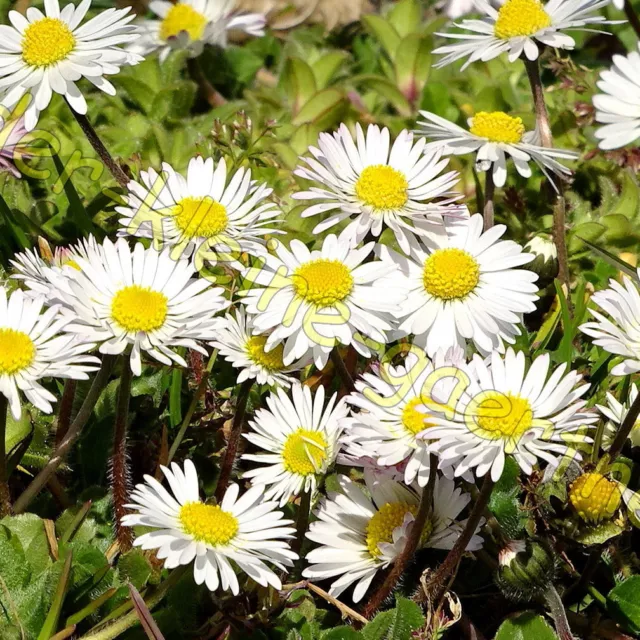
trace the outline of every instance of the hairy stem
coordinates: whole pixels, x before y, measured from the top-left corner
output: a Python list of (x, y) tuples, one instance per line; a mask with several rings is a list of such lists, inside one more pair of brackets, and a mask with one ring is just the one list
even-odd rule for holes
[(483, 210), (484, 228), (485, 231), (491, 228), (494, 224), (494, 203), (495, 185), (491, 168), (485, 172), (485, 185)]
[(206, 77), (199, 62), (196, 58), (189, 58), (187, 61), (187, 68), (192, 79), (198, 86), (204, 97), (211, 107), (218, 107), (227, 103), (227, 101), (213, 86)]
[(122, 370), (118, 395), (114, 431), (114, 440), (111, 464), (111, 480), (116, 537), (121, 551), (126, 552), (132, 547), (133, 539), (133, 533), (132, 528), (121, 525), (121, 520), (127, 512), (125, 505), (129, 501), (130, 489), (130, 474), (128, 466), (127, 435), (129, 404), (131, 389), (132, 373), (128, 357), (124, 356), (122, 360)]
[(355, 390), (355, 386), (354, 381), (345, 364), (340, 354), (337, 345), (332, 350), (330, 356), (331, 360), (347, 391), (351, 392)]
[(85, 115), (76, 112), (67, 101), (67, 103), (74, 117), (91, 145), (103, 163), (107, 168), (119, 185), (126, 188), (129, 181), (129, 179), (120, 166), (114, 160), (100, 139), (97, 133)]
[[(553, 239), (557, 250), (559, 270), (558, 274), (560, 282), (566, 286), (569, 294), (570, 276), (568, 262), (568, 253), (566, 243), (566, 220), (565, 201), (563, 193), (563, 187), (560, 177), (556, 181), (557, 192), (553, 193)], [(533, 96), (537, 127), (543, 147), (553, 148), (553, 140), (549, 117), (544, 98), (544, 90), (541, 79), (538, 59), (531, 61), (525, 58), (524, 61)], [(570, 305), (570, 299), (568, 294), (568, 302)]]
[(423, 491), (417, 512), (404, 548), (395, 561), (382, 584), (371, 597), (364, 609), (363, 613), (365, 618), (370, 619), (395, 587), (418, 548), (425, 524), (432, 510), (433, 498), (437, 468), (437, 457), (431, 453), (430, 458), (430, 472), (427, 485)]
[(614, 460), (620, 454), (629, 435), (633, 429), (640, 413), (640, 392), (631, 405), (619, 429), (608, 453), (610, 460)]
[(228, 440), (215, 493), (216, 499), (220, 502), (224, 496), (230, 480), (236, 458), (250, 391), (254, 382), (253, 378), (244, 381), (241, 385), (236, 406), (236, 410)]
[(11, 513), (11, 499), (8, 482), (7, 465), (6, 438), (6, 428), (8, 405), (8, 399), (4, 394), (0, 393), (0, 518), (1, 518)]
[(574, 640), (574, 637), (570, 629), (565, 610), (560, 597), (554, 586), (550, 583), (543, 596), (545, 602), (549, 609), (551, 616), (554, 621), (559, 640)]
[(81, 407), (63, 439), (58, 445), (47, 463), (16, 501), (13, 509), (16, 514), (23, 513), (32, 501), (44, 487), (66, 457), (69, 451), (92, 414), (93, 409), (101, 393), (107, 385), (115, 360), (115, 356), (105, 355), (103, 359), (101, 368), (96, 375), (89, 391)]
[(55, 445), (59, 445), (67, 433), (70, 425), (74, 401), (77, 388), (77, 381), (73, 379), (67, 379), (65, 383), (62, 397), (60, 402), (55, 437)]
[(494, 483), (488, 473), (484, 479), (482, 486), (465, 527), (446, 557), (429, 582), (429, 594), (433, 607), (437, 608), (446, 591), (449, 580), (454, 573), (482, 517), (490, 497)]

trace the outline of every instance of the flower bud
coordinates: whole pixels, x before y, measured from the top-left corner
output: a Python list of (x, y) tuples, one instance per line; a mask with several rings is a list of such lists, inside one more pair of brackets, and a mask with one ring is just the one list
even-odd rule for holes
[(556, 276), (558, 270), (557, 253), (556, 247), (551, 237), (546, 234), (538, 234), (531, 239), (525, 246), (525, 251), (535, 256), (535, 259), (527, 265), (527, 269), (531, 270), (538, 274), (543, 279), (550, 279)]
[(596, 524), (606, 519), (611, 519), (621, 504), (622, 495), (617, 483), (598, 473), (583, 473), (572, 484), (569, 491), (569, 499), (579, 516), (587, 523)]

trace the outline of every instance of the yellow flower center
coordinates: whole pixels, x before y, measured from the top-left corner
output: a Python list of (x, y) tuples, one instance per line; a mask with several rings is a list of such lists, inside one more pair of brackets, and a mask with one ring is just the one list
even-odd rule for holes
[(278, 371), (284, 369), (283, 356), (284, 345), (282, 343), (274, 347), (271, 351), (265, 352), (264, 348), (267, 340), (267, 336), (259, 336), (252, 336), (247, 342), (245, 346), (249, 358), (255, 363), (270, 371)]
[(425, 421), (428, 415), (417, 408), (419, 407), (424, 408), (424, 400), (419, 397), (415, 397), (406, 404), (403, 410), (401, 419), (403, 424), (407, 431), (414, 435), (416, 435), (422, 431), (434, 425)]
[(344, 300), (351, 292), (354, 284), (353, 278), (348, 268), (341, 261), (326, 259), (317, 259), (304, 264), (298, 267), (293, 275), (293, 287), (297, 295), (307, 301), (320, 307), (334, 306), (337, 302)]
[(620, 505), (622, 496), (618, 484), (597, 473), (585, 473), (578, 477), (570, 487), (569, 496), (571, 503), (583, 521), (596, 523), (612, 517)]
[(119, 290), (113, 298), (111, 306), (111, 316), (114, 321), (129, 332), (148, 331), (156, 330), (164, 324), (168, 309), (168, 301), (165, 295), (149, 288), (144, 288), (138, 285), (132, 285)]
[(480, 270), (477, 262), (468, 252), (455, 248), (438, 249), (425, 261), (423, 273), (423, 284), (426, 291), (433, 296), (445, 300), (462, 299), (478, 285)]
[(232, 514), (222, 510), (220, 506), (209, 505), (199, 502), (192, 502), (182, 505), (179, 514), (179, 519), (184, 532), (190, 535), (194, 540), (205, 543), (211, 546), (223, 546), (228, 544), (237, 534), (239, 527), (238, 519)]
[(520, 142), (525, 131), (521, 118), (517, 117), (513, 117), (503, 112), (479, 112), (474, 116), (470, 130), (471, 134), (487, 139), (492, 142), (512, 144), (516, 144)]
[(178, 3), (171, 7), (162, 21), (160, 27), (159, 35), (162, 40), (166, 41), (173, 37), (177, 36), (183, 31), (187, 33), (192, 41), (196, 41), (202, 38), (207, 23), (207, 19), (204, 15), (194, 10), (189, 4)]
[(225, 207), (210, 197), (198, 198), (187, 197), (177, 203), (172, 212), (177, 227), (189, 238), (198, 237), (212, 238), (227, 229), (228, 221), (227, 211)]
[(296, 431), (287, 437), (282, 453), (283, 465), (288, 472), (305, 476), (318, 473), (327, 457), (327, 443), (322, 433), (301, 428)]
[(547, 27), (551, 26), (552, 22), (551, 18), (538, 0), (508, 0), (500, 9), (495, 23), (494, 32), (496, 37), (504, 40), (520, 36), (530, 36)]
[(12, 329), (4, 328), (0, 328), (0, 375), (9, 375), (14, 374), (28, 367), (34, 360), (36, 353), (36, 349), (31, 339), (26, 333)]
[(476, 433), (483, 438), (492, 440), (505, 439), (517, 441), (532, 427), (533, 413), (529, 401), (525, 398), (507, 393), (503, 393), (496, 391), (490, 391), (483, 394), (479, 401), (473, 417), (475, 424)]
[(47, 67), (63, 60), (72, 52), (76, 44), (75, 37), (65, 22), (57, 18), (51, 18), (47, 17), (32, 23), (24, 30), (22, 42), (22, 58), (29, 65), (35, 67)]
[(355, 186), (355, 192), (360, 201), (376, 209), (385, 210), (394, 210), (403, 207), (408, 199), (408, 181), (402, 173), (387, 165), (373, 165), (365, 168), (362, 172)]

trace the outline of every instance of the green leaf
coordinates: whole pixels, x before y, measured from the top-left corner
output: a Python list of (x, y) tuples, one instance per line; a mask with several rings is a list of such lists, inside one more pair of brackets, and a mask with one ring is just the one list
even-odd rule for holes
[(303, 60), (299, 58), (293, 57), (287, 60), (281, 78), (282, 85), (287, 93), (289, 101), (292, 106), (293, 113), (297, 114), (304, 105), (316, 94), (317, 90), (315, 75), (311, 67)]
[(531, 612), (525, 612), (515, 617), (509, 619), (502, 623), (495, 637), (495, 640), (557, 640), (556, 634), (546, 622), (543, 617)]
[(573, 536), (576, 541), (588, 546), (593, 545), (599, 545), (621, 534), (625, 531), (625, 526), (622, 526), (614, 521), (606, 521), (598, 525), (585, 527), (577, 534)]
[(16, 420), (12, 415), (11, 411), (7, 410), (6, 424), (5, 445), (7, 454), (10, 455), (18, 446), (18, 445), (30, 435), (33, 429), (31, 416), (29, 411), (23, 409), (20, 419)]
[[(29, 565), (26, 561), (24, 551), (18, 536), (14, 535), (6, 526), (0, 526), (0, 577), (10, 594), (14, 593), (27, 585), (31, 574)], [(5, 610), (7, 610), (7, 595), (4, 591), (4, 589), (0, 589), (0, 600), (4, 605)]]
[(320, 640), (361, 640), (365, 637), (361, 633), (346, 625), (343, 625), (326, 631), (320, 636)]
[(394, 62), (395, 66), (396, 80), (398, 87), (405, 97), (414, 102), (420, 95), (429, 75), (431, 64), (431, 51), (432, 47), (430, 39), (416, 34), (412, 34), (403, 39), (397, 49)]
[(380, 76), (359, 76), (352, 78), (352, 82), (356, 83), (364, 89), (370, 90), (381, 96), (385, 101), (390, 103), (395, 108), (399, 115), (409, 118), (412, 114), (412, 108), (409, 102), (397, 86), (387, 79)]
[(612, 616), (629, 631), (634, 634), (640, 634), (640, 576), (632, 576), (612, 589), (607, 596), (607, 607)]
[(28, 566), (33, 577), (37, 576), (52, 564), (48, 543), (43, 520), (34, 514), (28, 513), (16, 516), (7, 517), (2, 520), (2, 524), (20, 541), (21, 546), (24, 550), (26, 564)]
[(67, 212), (79, 228), (81, 230), (87, 234), (95, 234), (96, 230), (92, 220), (87, 213), (80, 197), (71, 179), (71, 175), (67, 175), (69, 170), (62, 162), (57, 154), (53, 154), (52, 158), (57, 171), (69, 204)]
[(511, 457), (507, 457), (502, 475), (494, 487), (490, 497), (488, 508), (494, 515), (509, 537), (516, 538), (524, 531), (527, 519), (526, 515), (521, 508), (519, 497), (521, 491), (519, 483), (520, 467)]
[(346, 103), (344, 95), (339, 91), (335, 89), (326, 89), (317, 93), (306, 103), (292, 120), (292, 124), (299, 125), (306, 123), (312, 123), (316, 126), (322, 129), (331, 129), (339, 120), (346, 107)]
[(312, 66), (313, 71), (316, 81), (317, 89), (325, 89), (334, 76), (347, 58), (348, 54), (343, 51), (332, 51), (327, 53), (317, 60)]
[(118, 564), (118, 571), (123, 582), (130, 582), (139, 590), (143, 588), (147, 583), (152, 574), (152, 568), (148, 560), (144, 554), (140, 549), (132, 549), (120, 558)]
[(401, 38), (403, 38), (415, 32), (417, 27), (421, 25), (421, 8), (416, 0), (400, 0), (389, 13), (387, 17), (388, 22), (393, 26)]
[(375, 15), (363, 15), (362, 22), (367, 30), (378, 40), (389, 56), (393, 59), (397, 48), (401, 40), (400, 36), (391, 23), (379, 16)]
[(627, 263), (605, 249), (594, 244), (587, 240), (586, 238), (578, 236), (580, 240), (586, 244), (593, 253), (618, 270), (622, 271), (626, 275), (636, 282), (638, 282), (638, 276), (635, 268), (631, 265)]
[(399, 596), (396, 601), (396, 605), (395, 609), (380, 613), (369, 623), (363, 628), (362, 634), (366, 640), (410, 640), (412, 632), (422, 627), (425, 623), (425, 618), (419, 606), (415, 602)]
[(60, 615), (69, 584), (73, 557), (70, 551), (67, 556), (57, 584), (54, 597), (50, 608), (46, 618), (38, 636), (38, 640), (49, 640), (56, 632)]

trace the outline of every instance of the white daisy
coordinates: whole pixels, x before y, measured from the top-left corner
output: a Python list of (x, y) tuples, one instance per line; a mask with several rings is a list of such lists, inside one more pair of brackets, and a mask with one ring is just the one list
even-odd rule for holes
[(588, 309), (597, 320), (583, 324), (580, 328), (584, 333), (594, 338), (594, 343), (604, 348), (607, 352), (625, 357), (623, 362), (613, 367), (611, 371), (612, 375), (627, 375), (640, 371), (640, 293), (638, 289), (638, 285), (625, 276), (622, 285), (612, 278), (609, 283), (610, 288), (594, 293), (591, 299), (599, 308), (611, 317), (609, 318), (594, 309)]
[[(361, 487), (345, 476), (338, 477), (342, 493), (329, 492), (328, 497), (323, 499), (315, 514), (319, 520), (312, 522), (306, 537), (322, 546), (308, 553), (306, 558), (310, 565), (302, 573), (307, 578), (320, 580), (341, 576), (331, 586), (329, 593), (335, 597), (356, 582), (352, 598), (355, 603), (362, 599), (377, 572), (394, 562), (404, 548), (419, 505), (421, 490), (384, 478), (373, 480), (371, 474), (365, 473), (366, 486), (371, 498), (367, 496)], [(420, 539), (419, 548), (452, 549), (467, 521), (455, 521), (470, 500), (470, 496), (457, 489), (452, 480), (437, 476), (434, 490), (433, 509), (430, 517), (426, 522)], [(474, 534), (466, 550), (474, 551), (482, 548), (482, 538)]]
[(253, 327), (253, 318), (246, 316), (244, 309), (236, 310), (235, 315), (229, 314), (219, 319), (216, 331), (216, 339), (210, 343), (212, 347), (216, 348), (222, 356), (235, 367), (241, 369), (237, 380), (238, 384), (248, 379), (256, 379), (257, 383), (288, 388), (293, 383), (297, 382), (297, 378), (286, 374), (299, 371), (309, 363), (308, 359), (296, 362), (286, 367), (283, 361), (283, 345), (279, 344), (271, 350), (266, 353), (265, 346), (268, 336), (255, 334)]
[[(638, 387), (634, 382), (631, 386), (629, 394), (629, 399), (626, 403), (621, 403), (608, 391), (606, 395), (607, 406), (595, 405), (608, 420), (603, 433), (602, 446), (605, 451), (609, 450), (628, 411), (630, 406), (636, 399), (638, 395)], [(640, 446), (640, 419), (637, 419), (628, 437), (633, 447)]]
[(271, 332), (264, 348), (269, 351), (279, 344), (284, 343), (283, 362), (287, 365), (303, 357), (311, 351), (316, 365), (320, 370), (326, 365), (331, 351), (338, 344), (351, 345), (366, 358), (372, 353), (365, 338), (384, 344), (387, 339), (384, 332), (392, 328), (390, 314), (397, 315), (401, 304), (406, 297), (406, 292), (390, 281), (397, 268), (389, 259), (364, 262), (375, 247), (373, 241), (358, 249), (352, 249), (344, 236), (329, 235), (324, 240), (321, 249), (310, 251), (301, 241), (293, 239), (288, 250), (279, 242), (275, 254), (260, 259), (260, 265), (244, 271), (244, 278), (254, 286), (243, 294), (248, 313), (255, 314), (254, 327), (259, 333)]
[(129, 48), (143, 56), (160, 49), (159, 60), (164, 61), (173, 48), (187, 49), (193, 57), (199, 55), (206, 44), (227, 47), (228, 31), (238, 30), (256, 36), (263, 36), (267, 18), (262, 14), (255, 13), (247, 14), (234, 14), (235, 0), (184, 0), (174, 3), (163, 0), (152, 0), (149, 4), (149, 9), (158, 16), (161, 20), (145, 20), (137, 25), (142, 38)]
[(597, 87), (603, 92), (593, 96), (593, 103), (596, 109), (595, 116), (596, 121), (605, 125), (596, 130), (595, 137), (600, 140), (599, 145), (600, 149), (616, 149), (632, 143), (640, 137), (640, 78), (637, 71), (640, 65), (640, 55), (636, 50), (626, 56), (618, 55), (613, 56), (613, 66), (609, 69), (601, 72)]
[(485, 62), (507, 52), (511, 63), (523, 54), (529, 61), (538, 59), (540, 46), (548, 46), (561, 49), (573, 49), (576, 41), (564, 31), (569, 30), (593, 31), (590, 26), (611, 23), (602, 16), (593, 14), (608, 4), (610, 0), (552, 0), (544, 5), (538, 0), (508, 0), (497, 10), (486, 0), (476, 0), (477, 9), (486, 16), (482, 19), (465, 20), (455, 25), (468, 32), (444, 33), (436, 34), (461, 42), (436, 48), (433, 53), (446, 55), (434, 66), (441, 67), (463, 58), (468, 58), (461, 68), (464, 69), (473, 62), (480, 60)]
[(408, 258), (380, 245), (380, 252), (397, 263), (401, 271), (397, 286), (408, 286), (400, 280), (408, 280), (409, 295), (400, 312), (400, 331), (415, 336), (414, 343), (425, 348), (431, 358), (438, 349), (447, 349), (453, 346), (465, 347), (465, 339), (472, 340), (479, 351), (486, 354), (495, 349), (504, 350), (504, 343), (513, 343), (520, 332), (519, 324), (523, 314), (535, 310), (537, 273), (516, 267), (530, 262), (535, 256), (523, 252), (522, 247), (515, 242), (499, 240), (506, 230), (505, 225), (497, 225), (483, 233), (483, 217), (477, 214), (466, 221), (449, 222), (446, 226), (446, 234), (423, 239)]
[(118, 73), (122, 65), (135, 65), (143, 59), (139, 56), (124, 50), (118, 46), (138, 39), (135, 27), (128, 24), (135, 17), (129, 7), (122, 9), (107, 9), (84, 24), (79, 26), (91, 6), (91, 0), (83, 0), (76, 6), (70, 2), (61, 11), (57, 0), (44, 0), (45, 15), (36, 7), (28, 7), (25, 17), (16, 11), (10, 11), (8, 16), (12, 26), (0, 24), (0, 103), (11, 109), (23, 95), (30, 93), (33, 98), (25, 112), (25, 125), (28, 131), (34, 129), (41, 111), (47, 107), (54, 92), (63, 96), (77, 113), (86, 114), (88, 104), (75, 83), (84, 76), (95, 86), (109, 95), (115, 95), (115, 88), (104, 76)]
[[(404, 467), (403, 481), (410, 485), (415, 479), (422, 488), (427, 484), (430, 470), (430, 458), (428, 448), (428, 431), (433, 424), (430, 420), (430, 401), (436, 391), (437, 370), (441, 370), (445, 376), (445, 368), (461, 363), (463, 356), (462, 351), (438, 352), (435, 361), (431, 362), (421, 350), (413, 349), (407, 356), (403, 365), (395, 367), (388, 361), (381, 364), (378, 373), (366, 373), (355, 383), (356, 391), (347, 397), (347, 402), (361, 410), (345, 420), (344, 452), (347, 456), (372, 458), (380, 467)], [(444, 403), (448, 398), (451, 379), (448, 375), (442, 382), (444, 387), (441, 392)]]
[(205, 584), (213, 592), (220, 587), (237, 595), (240, 590), (236, 573), (237, 567), (260, 585), (282, 589), (281, 580), (265, 562), (272, 564), (283, 571), (299, 556), (290, 550), (288, 541), (295, 532), (275, 503), (263, 500), (264, 486), (253, 487), (238, 499), (239, 487), (235, 484), (230, 485), (219, 505), (206, 503), (200, 500), (197, 473), (192, 461), (186, 459), (183, 470), (174, 462), (170, 469), (160, 466), (170, 486), (171, 494), (153, 477), (145, 475), (145, 483), (138, 484), (132, 494), (133, 503), (126, 506), (138, 513), (123, 516), (122, 525), (151, 527), (155, 529), (136, 538), (134, 544), (145, 550), (157, 549), (157, 557), (165, 561), (164, 566), (169, 569), (194, 562), (194, 577), (196, 584)]
[(477, 354), (473, 359), (469, 385), (458, 401), (453, 419), (434, 418), (436, 425), (429, 430), (429, 436), (434, 442), (430, 447), (446, 465), (454, 464), (456, 477), (473, 468), (479, 478), (490, 472), (492, 480), (497, 481), (502, 473), (507, 455), (512, 455), (523, 471), (530, 475), (538, 459), (546, 460), (553, 466), (557, 465), (561, 456), (568, 455), (579, 460), (580, 456), (575, 447), (578, 443), (591, 441), (584, 433), (585, 428), (597, 421), (596, 413), (583, 410), (587, 401), (579, 399), (589, 389), (589, 384), (579, 385), (582, 377), (574, 371), (566, 372), (566, 364), (559, 366), (549, 376), (550, 358), (548, 354), (539, 355), (526, 371), (525, 354), (509, 348), (504, 357), (494, 351), (487, 363)]
[(295, 175), (323, 184), (322, 188), (312, 187), (308, 190), (293, 194), (293, 199), (321, 201), (305, 209), (301, 216), (307, 217), (332, 211), (331, 216), (316, 226), (313, 233), (320, 233), (344, 220), (353, 218), (344, 232), (352, 246), (359, 245), (369, 233), (378, 238), (386, 226), (392, 229), (399, 244), (405, 252), (409, 250), (411, 239), (416, 235), (426, 235), (441, 225), (441, 214), (465, 216), (466, 207), (451, 203), (461, 196), (452, 190), (460, 177), (455, 170), (440, 175), (448, 163), (447, 159), (441, 159), (441, 151), (424, 153), (424, 139), (413, 143), (413, 133), (403, 130), (391, 146), (389, 129), (370, 125), (365, 136), (360, 125), (356, 125), (356, 141), (343, 123), (335, 134), (320, 133), (318, 147), (310, 147), (311, 158), (303, 158), (308, 167), (298, 167)]
[(160, 253), (152, 248), (147, 249), (139, 242), (132, 252), (125, 240), (121, 239), (115, 244), (106, 239), (101, 250), (85, 258), (77, 257), (76, 261), (80, 269), (68, 281), (68, 288), (60, 291), (63, 300), (72, 311), (73, 319), (66, 329), (100, 344), (101, 353), (121, 354), (131, 347), (130, 362), (134, 376), (141, 373), (141, 350), (164, 364), (170, 365), (174, 362), (186, 368), (187, 362), (171, 348), (184, 347), (196, 350), (206, 355), (206, 350), (198, 343), (213, 339), (216, 320), (213, 316), (228, 305), (221, 288), (213, 288), (206, 279), (194, 279), (194, 266), (187, 260), (173, 260), (166, 251)]
[(317, 487), (318, 478), (324, 475), (333, 464), (339, 451), (338, 441), (343, 429), (343, 421), (347, 414), (347, 408), (344, 399), (336, 402), (336, 393), (329, 400), (326, 407), (324, 387), (320, 386), (312, 397), (309, 387), (294, 384), (291, 390), (291, 399), (281, 388), (266, 398), (267, 409), (258, 409), (249, 424), (251, 431), (244, 435), (250, 443), (269, 453), (243, 454), (242, 459), (268, 465), (244, 472), (244, 478), (250, 478), (252, 483), (270, 486), (265, 495), (266, 499), (279, 499), (281, 507), (293, 496), (306, 492), (314, 493)]
[(16, 290), (8, 297), (6, 289), (0, 286), (0, 392), (7, 398), (13, 416), (18, 420), (21, 414), (20, 391), (26, 396), (27, 400), (45, 413), (51, 413), (56, 397), (41, 385), (39, 381), (44, 378), (70, 378), (78, 380), (88, 380), (87, 372), (96, 371), (99, 360), (92, 356), (84, 355), (96, 345), (77, 340), (74, 336), (64, 332), (71, 318), (61, 315), (58, 305), (44, 310), (45, 300), (43, 296), (27, 297), (23, 291)]
[(251, 179), (251, 170), (242, 168), (235, 172), (227, 185), (226, 161), (222, 159), (215, 166), (212, 158), (204, 159), (198, 155), (190, 160), (186, 178), (179, 174), (168, 164), (164, 162), (162, 175), (152, 170), (141, 172), (142, 184), (132, 181), (128, 184), (127, 206), (115, 208), (122, 215), (120, 235), (130, 235), (154, 239), (159, 246), (168, 245), (172, 247), (172, 257), (177, 259), (185, 255), (193, 255), (197, 270), (201, 271), (205, 263), (212, 264), (219, 262), (239, 269), (243, 266), (237, 261), (242, 253), (259, 254), (264, 253), (262, 236), (279, 232), (265, 226), (266, 222), (279, 214), (276, 204), (265, 200), (273, 191), (264, 184), (258, 184)]
[(530, 161), (535, 162), (554, 186), (550, 173), (566, 177), (571, 175), (571, 171), (555, 159), (575, 160), (579, 156), (577, 152), (542, 147), (538, 130), (526, 132), (521, 118), (511, 116), (503, 112), (479, 112), (473, 117), (468, 119), (469, 131), (441, 117), (429, 112), (421, 111), (421, 116), (427, 120), (417, 123), (422, 126), (421, 133), (434, 140), (426, 145), (425, 151), (442, 150), (444, 154), (462, 155), (476, 152), (476, 171), (492, 171), (493, 183), (500, 188), (505, 185), (507, 175), (506, 162), (507, 156), (511, 157), (518, 173), (528, 179), (531, 175)]

